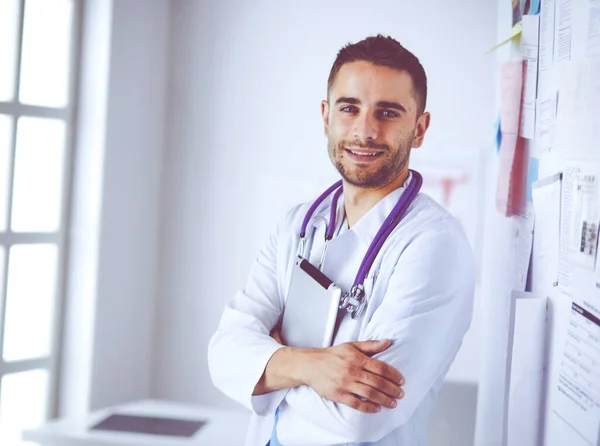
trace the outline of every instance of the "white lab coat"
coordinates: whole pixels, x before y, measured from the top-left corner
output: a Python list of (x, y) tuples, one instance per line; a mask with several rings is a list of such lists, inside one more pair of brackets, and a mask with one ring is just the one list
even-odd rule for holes
[[(437, 393), (471, 322), (475, 276), (475, 265), (471, 249), (457, 221), (425, 194), (419, 194), (403, 219), (384, 244), (365, 282), (368, 304), (362, 317), (356, 320), (344, 316), (334, 341), (334, 345), (346, 342), (390, 338), (394, 345), (375, 357), (397, 368), (406, 377), (405, 396), (394, 409), (384, 408), (377, 414), (366, 414), (321, 398), (312, 388), (305, 386), (282, 390), (259, 396), (251, 395), (273, 353), (283, 347), (268, 335), (281, 316), (293, 265), (298, 252), (300, 226), (311, 202), (292, 209), (260, 253), (252, 268), (246, 285), (226, 306), (217, 331), (210, 341), (208, 356), (210, 373), (215, 386), (253, 412), (246, 442), (246, 446), (265, 446), (271, 436), (275, 410), (279, 406), (278, 439), (284, 445), (353, 445), (374, 444), (381, 446), (425, 446), (428, 419), (437, 399)], [(323, 270), (344, 292), (350, 288), (369, 244), (405, 189), (407, 184), (390, 193), (348, 230), (343, 219), (343, 196), (338, 203), (339, 234), (329, 242)], [(319, 264), (325, 228), (321, 225), (316, 231), (310, 257), (312, 264)], [(315, 211), (328, 221), (331, 197)]]

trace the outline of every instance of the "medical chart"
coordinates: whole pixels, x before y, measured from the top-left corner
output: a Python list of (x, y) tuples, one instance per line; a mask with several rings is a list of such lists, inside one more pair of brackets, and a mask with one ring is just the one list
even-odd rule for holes
[(591, 446), (597, 446), (600, 434), (600, 299), (597, 289), (579, 287), (574, 290), (570, 318), (560, 363), (558, 381), (554, 389), (555, 398), (552, 410), (560, 422), (564, 423), (566, 429), (572, 430), (587, 444)]

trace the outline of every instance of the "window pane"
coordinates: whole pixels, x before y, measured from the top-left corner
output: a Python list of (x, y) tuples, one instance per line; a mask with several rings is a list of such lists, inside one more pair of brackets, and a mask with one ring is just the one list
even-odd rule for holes
[(32, 445), (33, 443), (20, 441), (21, 435), (23, 430), (37, 427), (45, 421), (47, 417), (48, 383), (49, 376), (48, 371), (39, 369), (2, 376), (0, 394), (0, 445)]
[(0, 0), (0, 68), (0, 101), (9, 101), (13, 99), (17, 49), (17, 35), (18, 13), (19, 0)]
[(65, 107), (68, 99), (68, 77), (70, 61), (70, 52), (72, 9), (72, 0), (26, 0), (25, 5), (23, 41), (19, 101), (28, 104), (55, 107)]
[(59, 227), (61, 208), (62, 177), (65, 140), (65, 121), (51, 119), (23, 117), (18, 120), (15, 162), (15, 171), (11, 225), (13, 232), (35, 232), (56, 231)]
[(0, 115), (0, 231), (5, 231), (7, 222), (7, 206), (10, 165), (10, 157), (12, 138), (12, 117), (4, 115)]
[(3, 356), (6, 361), (12, 361), (35, 358), (49, 355), (51, 348), (57, 263), (57, 246), (48, 244), (37, 245), (17, 245), (10, 248), (8, 260), (4, 349)]

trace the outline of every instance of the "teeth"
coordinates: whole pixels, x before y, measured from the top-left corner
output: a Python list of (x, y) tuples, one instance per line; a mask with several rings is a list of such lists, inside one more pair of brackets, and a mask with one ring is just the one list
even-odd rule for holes
[(376, 156), (377, 154), (378, 153), (362, 152), (353, 151), (351, 149), (351, 153), (361, 156)]

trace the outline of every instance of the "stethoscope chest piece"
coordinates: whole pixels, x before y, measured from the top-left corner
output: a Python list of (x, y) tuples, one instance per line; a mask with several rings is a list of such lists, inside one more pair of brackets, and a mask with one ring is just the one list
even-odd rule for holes
[(353, 320), (360, 316), (363, 312), (366, 305), (364, 286), (361, 284), (357, 284), (352, 287), (350, 291), (343, 294), (340, 301), (339, 309), (346, 310), (351, 316)]

